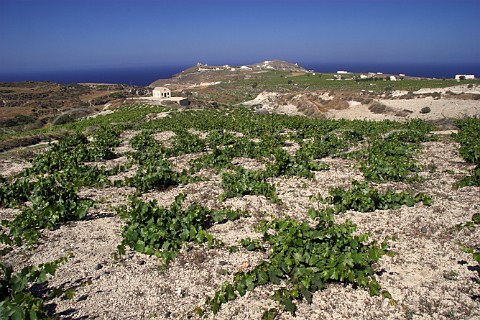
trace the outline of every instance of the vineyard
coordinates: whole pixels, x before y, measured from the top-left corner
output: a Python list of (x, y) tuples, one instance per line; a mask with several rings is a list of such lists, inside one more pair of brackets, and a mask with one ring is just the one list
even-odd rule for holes
[(55, 318), (65, 319), (108, 318), (137, 319), (286, 319), (393, 318), (472, 319), (480, 316), (480, 119), (468, 118), (456, 121), (458, 132), (448, 134), (419, 119), (406, 122), (323, 120), (272, 114), (260, 115), (244, 107), (204, 110), (181, 110), (137, 104), (120, 107), (115, 112), (36, 131), (42, 134), (54, 130), (68, 133), (28, 161), (18, 160), (22, 167), (18, 173), (0, 176), (0, 213), (1, 287), (0, 318), (22, 319)]

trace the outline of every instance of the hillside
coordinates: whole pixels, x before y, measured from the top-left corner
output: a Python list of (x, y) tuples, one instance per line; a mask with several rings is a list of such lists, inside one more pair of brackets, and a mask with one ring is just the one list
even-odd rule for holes
[[(26, 81), (20, 82), (0, 83), (0, 141), (9, 136), (14, 133), (21, 132), (67, 122), (99, 112), (107, 105), (120, 105), (126, 98), (150, 92), (142, 88), (116, 84), (62, 84), (51, 82), (40, 82)], [(5, 149), (0, 142), (0, 151)]]

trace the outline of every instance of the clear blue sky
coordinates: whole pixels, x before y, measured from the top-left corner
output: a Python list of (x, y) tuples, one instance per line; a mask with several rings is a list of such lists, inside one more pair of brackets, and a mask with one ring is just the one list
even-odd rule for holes
[(242, 64), (277, 58), (302, 64), (342, 62), (457, 63), (478, 63), (480, 55), (480, 0), (294, 0), (287, 1), (247, 0), (70, 0), (0, 0), (0, 70), (7, 72), (74, 70), (91, 68), (187, 65), (200, 61), (211, 64)]

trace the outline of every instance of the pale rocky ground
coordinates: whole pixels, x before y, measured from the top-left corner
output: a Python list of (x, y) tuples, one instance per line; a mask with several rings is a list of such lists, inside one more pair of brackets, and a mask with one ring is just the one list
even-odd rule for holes
[[(350, 102), (349, 108), (342, 110), (333, 110), (327, 113), (327, 117), (334, 119), (363, 120), (401, 120), (417, 118), (424, 120), (436, 120), (452, 118), (470, 117), (480, 115), (480, 101), (476, 100), (444, 99), (436, 100), (430, 97), (405, 100), (381, 99), (377, 101), (393, 109), (392, 112), (377, 114), (373, 113), (369, 110), (367, 105), (363, 105), (357, 102)], [(423, 114), (419, 111), (425, 107), (430, 107), (431, 112)], [(410, 111), (404, 116), (398, 116), (394, 114), (397, 112), (401, 112), (406, 110)]]
[[(480, 188), (470, 187), (454, 190), (451, 186), (472, 168), (459, 156), (458, 147), (447, 134), (435, 142), (424, 143), (417, 157), (418, 162), (425, 166), (421, 174), (426, 181), (412, 185), (394, 183), (379, 185), (380, 190), (390, 186), (396, 190), (413, 189), (430, 194), (434, 203), (430, 207), (419, 204), (412, 208), (403, 207), (396, 210), (379, 210), (369, 213), (349, 212), (337, 216), (338, 223), (350, 218), (357, 225), (359, 233), (369, 232), (375, 240), (393, 237), (389, 242), (391, 250), (395, 253), (392, 257), (384, 256), (376, 266), (380, 285), (391, 293), (394, 301), (380, 297), (370, 297), (368, 291), (338, 284), (329, 284), (326, 289), (315, 293), (312, 304), (298, 303), (297, 318), (283, 312), (277, 319), (480, 319), (480, 285), (472, 280), (480, 278), (473, 259), (461, 250), (460, 243), (480, 248), (478, 228), (457, 230), (455, 226), (470, 220), (473, 214), (480, 211)], [(227, 249), (213, 249), (196, 245), (186, 248), (167, 270), (162, 270), (158, 259), (129, 250), (121, 260), (113, 259), (121, 239), (122, 220), (115, 214), (114, 207), (128, 203), (128, 196), (134, 193), (134, 188), (110, 188), (101, 190), (82, 188), (80, 196), (99, 201), (86, 220), (64, 224), (55, 230), (44, 232), (42, 240), (35, 248), (18, 248), (1, 259), (17, 268), (51, 261), (70, 254), (69, 259), (48, 282), (49, 287), (59, 286), (65, 289), (75, 288), (75, 297), (71, 300), (57, 298), (51, 301), (51, 308), (60, 319), (181, 319), (196, 318), (191, 312), (219, 289), (224, 281), (231, 281), (235, 272), (251, 268), (267, 257), (263, 253), (251, 252), (242, 249), (236, 253), (229, 253)], [(211, 208), (228, 208), (249, 210), (252, 216), (214, 226), (209, 231), (228, 245), (236, 245), (245, 237), (260, 238), (254, 229), (260, 220), (273, 217), (289, 217), (306, 220), (308, 208), (322, 206), (309, 200), (311, 195), (327, 195), (329, 189), (336, 186), (349, 187), (352, 179), (362, 180), (362, 176), (354, 161), (335, 158), (321, 160), (330, 165), (330, 170), (317, 172), (314, 180), (299, 178), (276, 178), (271, 181), (276, 185), (282, 205), (273, 204), (262, 196), (246, 196), (221, 202), (218, 197), (222, 192), (221, 177), (212, 170), (204, 170), (199, 174), (209, 180), (156, 192), (145, 193), (142, 197), (146, 200), (156, 199), (160, 205), (169, 206), (176, 196), (185, 191), (188, 195), (186, 203), (196, 202)], [(207, 314), (207, 319), (260, 319), (263, 311), (277, 305), (269, 296), (277, 286), (268, 285), (259, 287), (234, 301), (224, 304), (217, 315)], [(7, 176), (20, 172), (29, 163), (3, 159), (0, 163), (0, 174)], [(236, 158), (234, 162), (249, 169), (262, 168), (255, 159)], [(121, 134), (125, 141), (117, 151), (132, 150), (127, 141), (138, 133), (132, 131)], [(19, 210), (0, 208), (0, 218), (11, 219)], [(170, 132), (157, 133), (156, 138), (163, 141), (173, 136)], [(182, 167), (188, 164), (184, 156), (171, 161)], [(106, 167), (125, 162), (126, 157), (104, 163)], [(134, 173), (135, 166), (126, 175)]]
[[(473, 86), (470, 88), (466, 85), (452, 86), (454, 87), (421, 89), (412, 93), (415, 95), (415, 99), (398, 99), (398, 97), (408, 94), (408, 91), (394, 91), (391, 96), (396, 99), (386, 98), (374, 99), (375, 101), (383, 104), (390, 108), (389, 112), (378, 114), (371, 112), (368, 108), (368, 106), (356, 101), (348, 101), (348, 108), (339, 110), (330, 110), (324, 114), (326, 118), (337, 119), (360, 120), (391, 120), (404, 121), (409, 119), (418, 118), (424, 120), (439, 120), (453, 118), (480, 116), (480, 100), (469, 100), (450, 98), (435, 99), (431, 96), (427, 97), (420, 96), (437, 92), (443, 95), (447, 92), (451, 92), (455, 94), (480, 94), (480, 86)], [(283, 97), (292, 94), (283, 94), (272, 92), (262, 92), (255, 99), (242, 103), (242, 105), (251, 106), (260, 106), (264, 109), (270, 112), (280, 113), (290, 115), (304, 115), (298, 109), (299, 104), (305, 103), (301, 99), (305, 94), (301, 93), (287, 103), (282, 103)], [(317, 95), (320, 101), (328, 101), (334, 98), (327, 93), (322, 94), (312, 93), (307, 93), (310, 95)], [(419, 111), (425, 107), (430, 107), (431, 112), (423, 114)]]

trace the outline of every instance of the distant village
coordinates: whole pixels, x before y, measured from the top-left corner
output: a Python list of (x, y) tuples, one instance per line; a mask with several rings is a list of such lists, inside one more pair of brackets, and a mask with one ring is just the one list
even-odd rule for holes
[[(352, 78), (345, 78), (345, 75), (352, 74), (354, 73), (352, 72), (342, 70), (338, 70), (331, 80), (373, 80), (371, 79), (378, 80), (379, 77), (383, 80), (397, 81), (398, 80), (404, 80), (407, 74), (398, 74), (398, 76), (393, 75), (389, 75), (385, 77), (382, 77), (383, 73), (381, 72), (370, 72), (366, 74), (361, 74)], [(474, 80), (475, 76), (471, 74), (457, 74), (454, 79), (458, 81), (463, 80)]]

